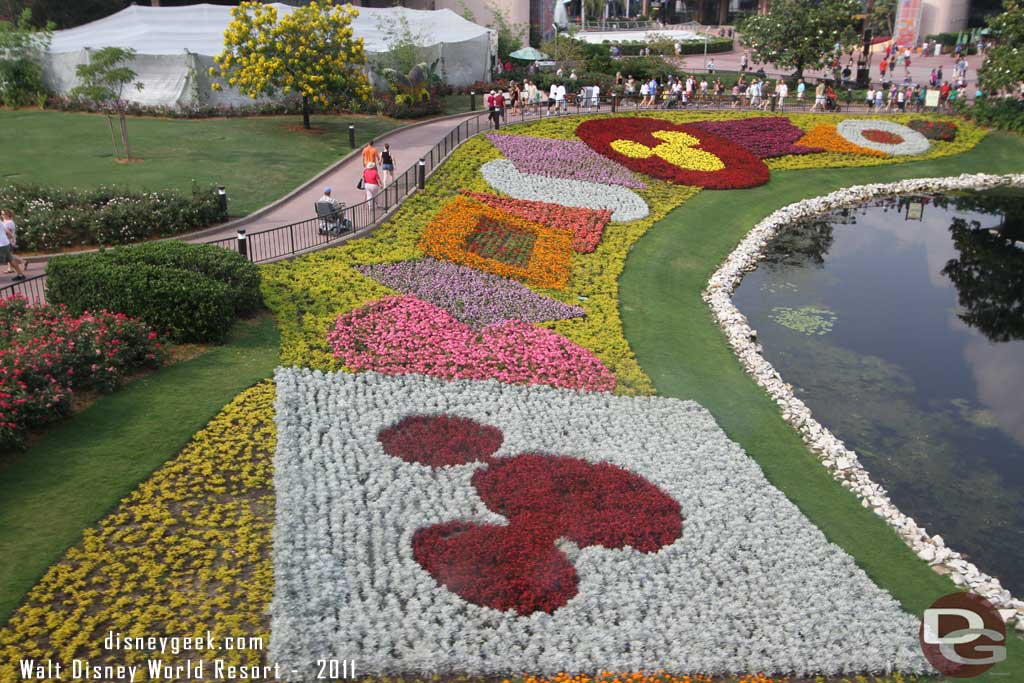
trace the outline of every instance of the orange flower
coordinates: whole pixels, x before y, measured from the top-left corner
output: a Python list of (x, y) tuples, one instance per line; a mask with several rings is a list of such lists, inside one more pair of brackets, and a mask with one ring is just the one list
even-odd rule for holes
[(884, 157), (888, 156), (883, 152), (853, 144), (838, 134), (835, 126), (830, 124), (819, 124), (794, 144), (822, 148), (827, 152), (831, 152), (870, 156)]

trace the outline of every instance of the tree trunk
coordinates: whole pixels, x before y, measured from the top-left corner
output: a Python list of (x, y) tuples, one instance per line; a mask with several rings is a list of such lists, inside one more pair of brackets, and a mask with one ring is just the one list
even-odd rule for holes
[(126, 118), (124, 112), (120, 112), (119, 116), (122, 140), (126, 158), (126, 159), (132, 159), (127, 131)]
[(113, 153), (113, 158), (116, 160), (118, 157), (118, 148), (114, 129), (112, 117), (108, 114), (106, 116), (110, 130), (111, 137), (112, 141)]
[(309, 100), (307, 95), (303, 95), (302, 100), (303, 128), (310, 129), (310, 119), (309, 104)]
[(803, 60), (798, 60), (795, 65), (795, 72), (793, 78), (798, 81), (803, 77), (804, 64)]

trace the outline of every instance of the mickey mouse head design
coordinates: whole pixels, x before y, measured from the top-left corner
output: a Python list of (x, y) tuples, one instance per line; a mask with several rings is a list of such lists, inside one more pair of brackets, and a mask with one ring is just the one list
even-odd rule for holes
[(413, 536), (413, 557), (436, 581), (469, 602), (503, 611), (512, 609), (524, 616), (540, 611), (552, 613), (576, 595), (579, 581), (574, 567), (555, 542), (564, 537), (581, 547), (596, 546), (615, 549), (627, 547), (650, 554), (676, 541), (683, 531), (680, 504), (644, 478), (608, 463), (593, 463), (570, 456), (524, 453), (511, 457), (492, 457), (504, 441), (500, 429), (465, 418), (447, 415), (420, 415), (407, 417), (377, 434), (386, 453), (407, 462), (439, 467), (481, 462), (488, 466), (475, 471), (470, 482), (488, 508), (508, 519), (507, 526), (454, 520), (418, 529)]

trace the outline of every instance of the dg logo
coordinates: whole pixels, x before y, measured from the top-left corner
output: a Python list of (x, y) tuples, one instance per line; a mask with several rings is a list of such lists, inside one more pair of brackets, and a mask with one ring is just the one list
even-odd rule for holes
[(986, 599), (972, 593), (961, 592), (944, 596), (924, 611), (920, 633), (921, 647), (928, 661), (942, 674), (956, 678), (970, 678), (983, 674), (996, 664), (1006, 659), (1005, 637), (1006, 627), (996, 608)]

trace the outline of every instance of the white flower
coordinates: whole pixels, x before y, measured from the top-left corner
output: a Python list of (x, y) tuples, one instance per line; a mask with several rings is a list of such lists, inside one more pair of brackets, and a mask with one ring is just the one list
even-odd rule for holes
[[(930, 143), (924, 135), (904, 125), (892, 121), (876, 119), (845, 119), (836, 126), (838, 134), (853, 144), (896, 156), (912, 156), (926, 153), (930, 147)], [(900, 137), (902, 141), (898, 143), (890, 143), (875, 141), (866, 136), (867, 131), (878, 131)]]
[(495, 189), (515, 198), (561, 204), (565, 206), (613, 210), (612, 220), (622, 222), (638, 220), (647, 216), (649, 212), (648, 206), (638, 194), (625, 187), (563, 178), (555, 178), (519, 172), (512, 161), (499, 159), (484, 164), (480, 170), (485, 180)]

